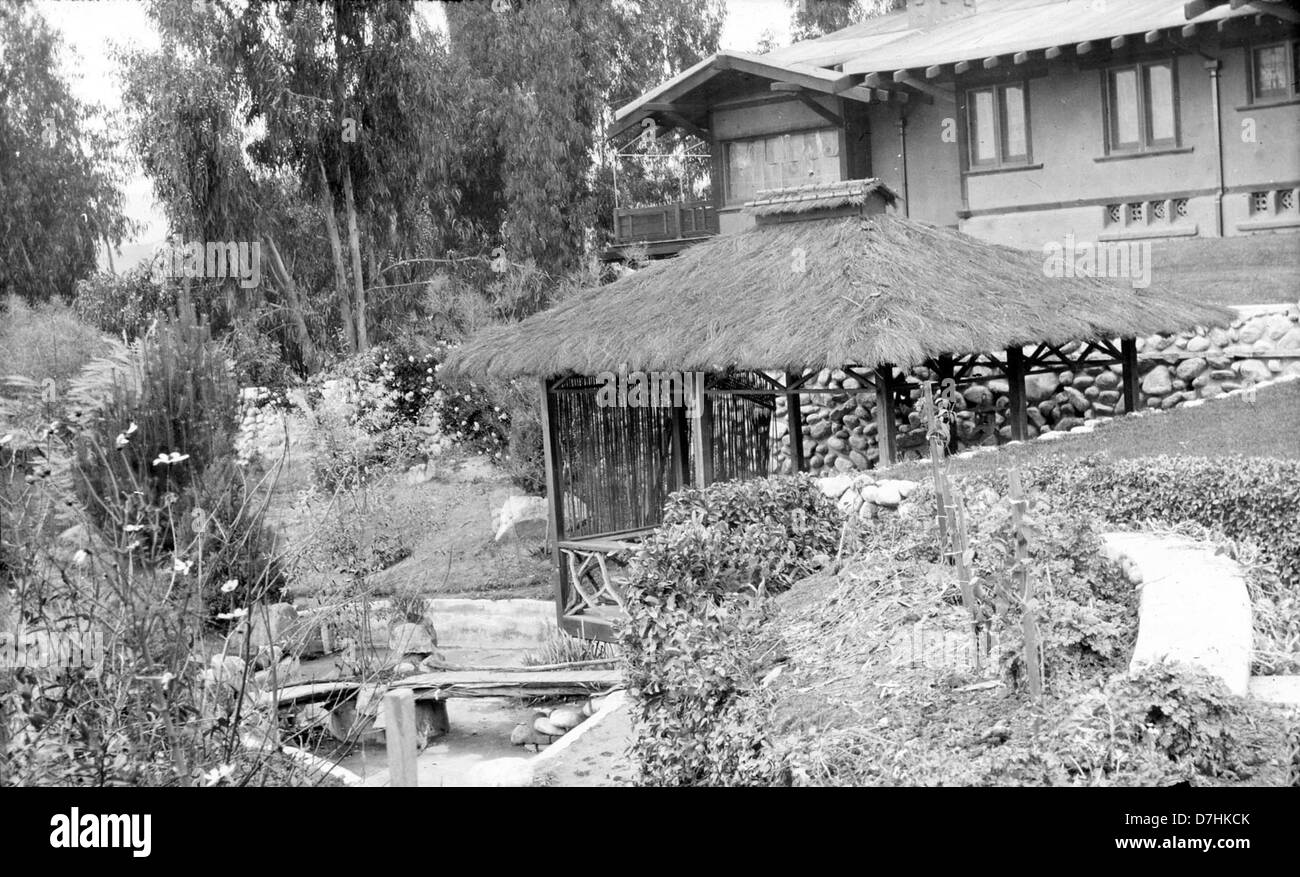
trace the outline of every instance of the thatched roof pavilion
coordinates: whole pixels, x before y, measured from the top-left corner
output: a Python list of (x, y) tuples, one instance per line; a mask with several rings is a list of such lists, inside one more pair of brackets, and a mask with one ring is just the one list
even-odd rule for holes
[(1233, 314), (1163, 290), (1157, 276), (1148, 289), (1134, 289), (1126, 280), (1044, 276), (1044, 256), (982, 242), (959, 232), (890, 215), (822, 218), (760, 225), (745, 232), (715, 237), (604, 286), (591, 288), (517, 324), (485, 330), (459, 351), (451, 366), (465, 372), (505, 377), (593, 374), (625, 364), (629, 369), (698, 371), (819, 369), (851, 363), (871, 368), (883, 363), (912, 367), (943, 355), (1003, 350), (1011, 346), (1124, 337), (1230, 323)]
[[(1138, 262), (1150, 249), (1107, 246), (1104, 264), (1080, 245), (1050, 267), (1044, 253), (1027, 253), (884, 213), (894, 194), (874, 179), (764, 192), (747, 207), (757, 224), (750, 230), (713, 238), (605, 286), (585, 290), (517, 324), (485, 330), (460, 349), (445, 367), (472, 376), (540, 377), (552, 543), (557, 547), (556, 596), (560, 627), (579, 636), (607, 638), (622, 604), (614, 562), (660, 520), (666, 495), (683, 486), (766, 475), (782, 396), (789, 457), (795, 470), (805, 470), (801, 396), (828, 392), (874, 394), (874, 446), (865, 458), (884, 464), (898, 459), (898, 407), (912, 403), (906, 369), (919, 366), (958, 387), (1002, 375), (1009, 387), (1005, 418), (1012, 439), (1027, 438), (1026, 375), (1122, 365), (1123, 411), (1139, 406), (1136, 335), (1228, 324), (1234, 314), (1167, 291), (1157, 273), (1147, 288), (1135, 288), (1129, 277), (1151, 270)], [(818, 372), (829, 367), (853, 378), (832, 391), (813, 385)]]

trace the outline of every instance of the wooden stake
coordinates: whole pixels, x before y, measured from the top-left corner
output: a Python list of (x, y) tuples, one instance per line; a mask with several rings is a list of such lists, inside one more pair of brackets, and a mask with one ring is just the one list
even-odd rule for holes
[(385, 734), (390, 782), (391, 787), (418, 787), (415, 706), (413, 692), (408, 688), (387, 692), (383, 702), (386, 720)]

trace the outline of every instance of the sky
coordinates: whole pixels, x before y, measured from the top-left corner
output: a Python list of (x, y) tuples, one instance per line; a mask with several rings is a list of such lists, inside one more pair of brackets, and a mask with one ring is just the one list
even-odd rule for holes
[[(40, 0), (35, 4), (50, 24), (60, 31), (69, 50), (63, 59), (64, 71), (76, 95), (84, 101), (101, 103), (112, 111), (121, 108), (120, 83), (112, 53), (116, 49), (157, 48), (157, 38), (145, 15), (144, 4), (135, 0)], [(773, 31), (779, 44), (788, 41), (791, 10), (784, 0), (727, 0), (727, 15), (720, 41), (722, 49), (753, 51), (767, 29)], [(150, 182), (138, 171), (131, 176), (126, 187), (126, 207), (129, 217), (145, 225), (132, 247), (125, 247), (117, 268), (143, 257), (166, 235), (165, 223), (153, 200)], [(439, 2), (418, 2), (419, 10), (434, 27), (446, 26)]]

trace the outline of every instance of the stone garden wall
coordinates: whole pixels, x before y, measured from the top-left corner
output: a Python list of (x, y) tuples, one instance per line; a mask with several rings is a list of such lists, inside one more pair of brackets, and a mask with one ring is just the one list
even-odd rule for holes
[[(1300, 375), (1300, 305), (1238, 307), (1239, 318), (1227, 329), (1194, 330), (1172, 335), (1156, 335), (1137, 339), (1141, 385), (1140, 399), (1143, 407), (1169, 409), (1195, 399), (1208, 399), (1286, 375)], [(834, 393), (802, 398), (804, 455), (814, 475), (873, 468), (877, 461), (874, 393)], [(1051, 431), (1067, 431), (1091, 420), (1125, 413), (1119, 364), (1027, 377), (1026, 389), (1029, 438)], [(1010, 440), (1010, 426), (1005, 414), (1010, 405), (1008, 382), (988, 367), (977, 367), (971, 373), (989, 379), (963, 388), (964, 405), (955, 414), (958, 442), (966, 448)], [(901, 459), (914, 459), (926, 455), (925, 427), (919, 410), (904, 409), (899, 411), (898, 438)], [(790, 471), (784, 397), (778, 397), (775, 427), (778, 448), (772, 467), (774, 471)], [(857, 380), (839, 371), (823, 370), (814, 385), (834, 391), (858, 388)], [(919, 381), (937, 377), (920, 366), (909, 373)], [(1078, 343), (1063, 347), (1068, 354), (1077, 351)], [(911, 399), (919, 399), (919, 386), (912, 387)]]

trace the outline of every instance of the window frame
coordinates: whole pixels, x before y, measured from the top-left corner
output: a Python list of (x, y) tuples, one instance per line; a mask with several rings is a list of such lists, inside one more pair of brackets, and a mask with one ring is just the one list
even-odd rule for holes
[[(965, 90), (963, 119), (967, 136), (967, 170), (978, 172), (1008, 168), (1019, 168), (1033, 165), (1032, 129), (1028, 79), (974, 86)], [(987, 92), (993, 95), (994, 132), (994, 157), (990, 160), (979, 160), (976, 153), (978, 141), (978, 128), (976, 122), (976, 94)], [(1008, 155), (1006, 145), (1008, 122), (1006, 91), (1013, 88), (1020, 90), (1024, 124), (1024, 155)]]
[[(1275, 103), (1291, 101), (1300, 98), (1300, 73), (1297, 69), (1297, 59), (1300, 54), (1300, 40), (1283, 40), (1245, 46), (1248, 95), (1249, 105)], [(1259, 65), (1257, 54), (1261, 51), (1280, 47), (1286, 51), (1284, 70), (1288, 80), (1286, 88), (1280, 93), (1261, 93), (1257, 90)]]
[(742, 143), (763, 142), (776, 137), (801, 135), (818, 132), (830, 133), (837, 141), (838, 182), (844, 180), (844, 152), (847, 146), (844, 127), (829, 125), (805, 127), (743, 137), (737, 137), (721, 141), (721, 167), (723, 178), (721, 209), (728, 209), (741, 207), (747, 201), (733, 198), (733, 184), (730, 157), (730, 150), (733, 145)]
[[(1138, 61), (1105, 67), (1102, 71), (1102, 86), (1104, 141), (1107, 155), (1130, 155), (1168, 151), (1181, 148), (1182, 141), (1181, 132), (1180, 96), (1177, 57), (1154, 60)], [(1118, 128), (1116, 89), (1117, 74), (1132, 72), (1136, 80), (1136, 121), (1139, 139), (1133, 144), (1117, 142)], [(1154, 138), (1152, 132), (1153, 125), (1150, 70), (1156, 67), (1166, 67), (1169, 71), (1171, 111), (1173, 136), (1168, 138)]]

